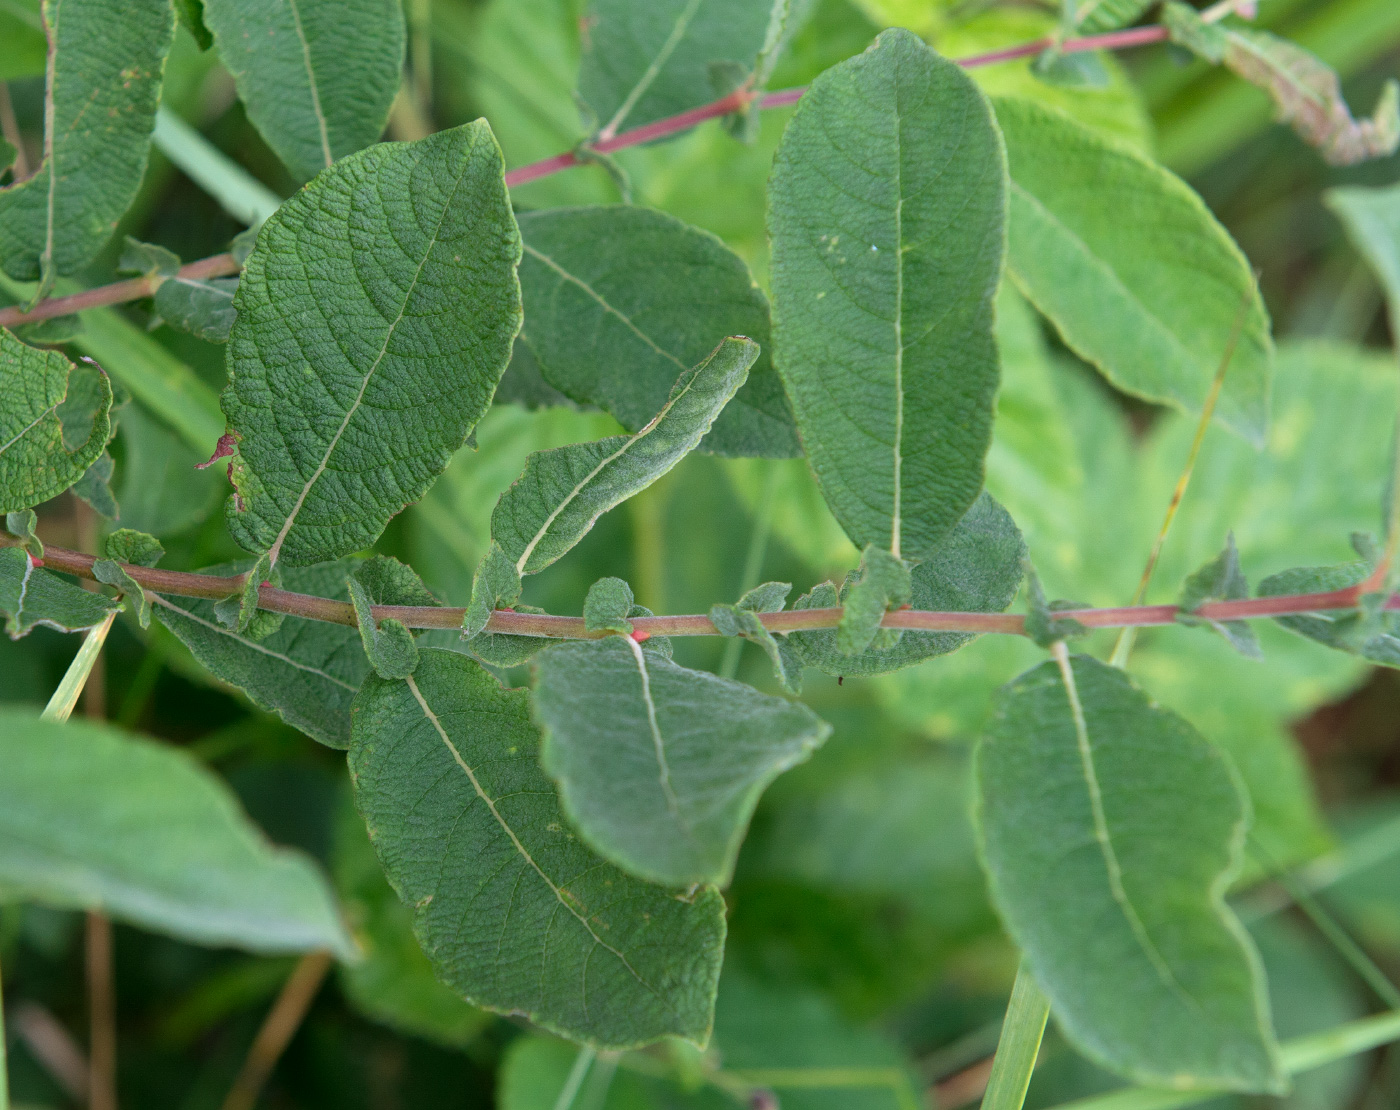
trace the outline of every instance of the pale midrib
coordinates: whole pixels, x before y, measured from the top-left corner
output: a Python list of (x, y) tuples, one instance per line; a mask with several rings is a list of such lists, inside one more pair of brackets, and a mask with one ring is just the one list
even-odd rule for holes
[(288, 0), (288, 5), (302, 52), (308, 80), (313, 112), (316, 118), (324, 158), (326, 166), (330, 166), (334, 160), (329, 141), (327, 122), (321, 105), (316, 77), (311, 58), (309, 43), (305, 35), (297, 5), (297, 0)]
[(148, 593), (147, 596), (157, 604), (205, 628), (223, 635), (251, 649), (295, 668), (323, 678), (354, 694), (359, 688), (324, 671), (272, 650), (254, 641), (246, 639), (215, 623), (206, 620), (186, 610), (167, 601), (158, 594)]
[(405, 680), (410, 691), (456, 763), (466, 775), (479, 799), (485, 804), (495, 820), (520, 855), (547, 885), (556, 899), (582, 926), (595, 943), (610, 953), (642, 984), (649, 990), (653, 989), (633, 967), (625, 955), (598, 936), (589, 922), (565, 897), (562, 891), (537, 863), (499, 811), (494, 801), (484, 790), (472, 769), (464, 759), (436, 715), (426, 701), (413, 677), (409, 675)]
[(600, 133), (600, 138), (610, 138), (615, 134), (642, 96), (654, 81), (679, 44), (703, 0), (692, 0), (678, 18), (670, 34), (658, 53), (621, 105), (613, 117)]
[[(55, 90), (59, 28), (59, 17), (62, 0), (53, 0), (53, 22), (48, 39), (44, 112), (45, 129), (44, 140), (44, 160), (48, 168), (46, 211), (45, 246), (41, 258), (41, 286), (47, 276), (53, 273), (54, 228), (56, 217), (56, 194), (58, 175), (55, 159), (54, 135), (56, 128)], [(47, 6), (41, 4), (42, 20), (47, 24), (48, 17)]]
[(35, 568), (32, 557), (26, 555), (26, 569), (21, 584), (16, 607), (15, 619), (18, 630), (22, 631), (24, 626), (24, 606), (27, 594), (27, 590)]
[(593, 480), (607, 466), (630, 450), (634, 445), (652, 432), (680, 399), (693, 387), (694, 378), (677, 392), (645, 427), (628, 439), (614, 452), (599, 462), (584, 478), (580, 480), (548, 515), (537, 532), (528, 543), (516, 564), (517, 573), (526, 574), (525, 567), (532, 553), (564, 510)]
[(674, 363), (680, 370), (688, 368), (678, 358), (658, 345), (651, 337), (644, 332), (625, 314), (613, 306), (589, 284), (567, 270), (551, 257), (524, 243), (524, 251), (553, 270), (564, 280), (577, 286), (596, 302), (604, 311), (611, 314), (621, 321), (629, 330), (659, 355)]
[(358, 411), (370, 381), (385, 356), (397, 326), (402, 320), (423, 271), (434, 247), (461, 180), (460, 175), (451, 195), (443, 207), (432, 234), (424, 248), (423, 256), (406, 291), (398, 313), (388, 327), (381, 350), (363, 377), (356, 396), (310, 479), (306, 482), (269, 551), (269, 568), (276, 563), (280, 550), (311, 490), (327, 468), (330, 458), (354, 415)]
[(680, 812), (679, 802), (671, 783), (669, 767), (665, 752), (665, 743), (660, 730), (650, 689), (649, 676), (642, 648), (631, 636), (624, 636), (624, 640), (630, 649), (638, 668), (641, 684), (642, 696), (645, 707), (659, 771), (659, 782), (668, 807), (676, 821), (684, 827), (685, 823)]
[(1166, 986), (1194, 1007), (1195, 1002), (1181, 985), (1157, 948), (1123, 886), (1121, 864), (1112, 843), (1085, 718), (1068, 653), (1063, 641), (1057, 641), (1052, 650), (1062, 676), (1072, 715), (1083, 773), (1091, 807), (1095, 838), (1105, 865), (1111, 895), (1118, 905), (1139, 945)]
[(36, 427), (47, 417), (54, 414), (58, 406), (57, 403), (38, 414), (32, 421), (18, 432), (8, 441), (0, 446), (0, 455), (2, 455)]

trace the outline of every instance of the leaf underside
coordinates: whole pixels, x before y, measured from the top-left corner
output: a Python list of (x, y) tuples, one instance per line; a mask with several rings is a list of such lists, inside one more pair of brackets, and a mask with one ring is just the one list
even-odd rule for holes
[(40, 625), (65, 632), (81, 631), (94, 627), (121, 606), (103, 595), (78, 587), (34, 565), (26, 551), (20, 547), (0, 548), (0, 612), (5, 618), (6, 631), (11, 639), (19, 639)]

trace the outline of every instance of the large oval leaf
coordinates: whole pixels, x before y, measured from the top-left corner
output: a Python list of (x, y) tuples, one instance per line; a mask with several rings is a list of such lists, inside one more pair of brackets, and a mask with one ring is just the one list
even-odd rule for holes
[(998, 373), (992, 305), (1002, 266), (1005, 217), (1005, 159), (990, 108), (970, 78), (907, 31), (884, 32), (866, 52), (825, 72), (802, 99), (779, 148), (769, 190), (773, 262), (775, 359), (786, 384), (807, 454), (831, 510), (856, 545), (876, 544), (913, 561), (925, 557), (964, 514), (981, 489)]
[(298, 565), (337, 558), (374, 542), (391, 516), (423, 495), (484, 413), (507, 362), (522, 317), (516, 270), (522, 248), (503, 180), (502, 156), (486, 122), (478, 121), (411, 143), (382, 144), (338, 162), (280, 208), (261, 231), (234, 298), (238, 314), (229, 342), (230, 381), (222, 400), (229, 428), (239, 440), (228, 526), (244, 548)]

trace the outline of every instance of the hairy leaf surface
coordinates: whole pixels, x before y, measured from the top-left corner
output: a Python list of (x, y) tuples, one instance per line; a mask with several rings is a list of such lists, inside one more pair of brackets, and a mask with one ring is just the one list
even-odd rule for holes
[[(1021, 581), (1025, 544), (1008, 512), (988, 494), (983, 493), (956, 527), (912, 573), (912, 607), (923, 611), (1001, 612), (1015, 599)], [(794, 632), (787, 637), (796, 647), (804, 664), (836, 676), (878, 674), (898, 670), (955, 650), (977, 638), (971, 633), (905, 631), (897, 644), (886, 648), (873, 647), (854, 657), (839, 651), (837, 630)], [(826, 583), (799, 599), (793, 609), (824, 608), (842, 604), (843, 598), (832, 584)]]
[(189, 755), (171, 747), (87, 721), (47, 722), (28, 710), (0, 708), (0, 867), (0, 887), (7, 896), (64, 908), (101, 910), (120, 919), (198, 943), (237, 946), (260, 952), (294, 952), (325, 948), (352, 959), (355, 951), (323, 874), (301, 854), (273, 847), (249, 821), (226, 786)]
[[(1293, 632), (1331, 647), (1357, 655), (1373, 663), (1400, 668), (1400, 612), (1387, 611), (1373, 615), (1348, 610), (1302, 614), (1277, 618), (1279, 624)], [(1368, 577), (1374, 567), (1368, 561), (1358, 561), (1334, 566), (1295, 568), (1266, 578), (1259, 583), (1258, 594), (1263, 597), (1335, 591), (1358, 585)]]
[(742, 260), (714, 236), (655, 210), (630, 205), (550, 209), (519, 217), (525, 253), (519, 270), (527, 315), (523, 334), (547, 382), (576, 402), (601, 406), (631, 431), (644, 426), (664, 404), (677, 375), (702, 360), (724, 336), (741, 335), (754, 339), (761, 348), (745, 384), (702, 442), (700, 449), (726, 455), (785, 457), (800, 454), (791, 411), (769, 354), (769, 307)]
[(1217, 750), (1182, 718), (1156, 705), (1119, 670), (1085, 656), (1072, 659), (1074, 686), (1068, 689), (1055, 662), (1047, 662), (1021, 676), (998, 693), (991, 722), (977, 749), (975, 815), (994, 900), (1013, 938), (1025, 953), (1066, 1034), (1091, 1057), (1140, 1083), (1277, 1092), (1284, 1088), (1258, 957), (1223, 896), (1241, 864), (1249, 808), (1237, 775)]
[(912, 561), (926, 557), (969, 507), (981, 488), (998, 372), (992, 305), (1002, 266), (1005, 223), (1005, 159), (990, 107), (967, 75), (904, 30), (885, 31), (865, 53), (826, 71), (803, 97), (779, 148), (769, 188), (769, 222), (772, 239), (776, 361), (788, 390), (809, 460), (832, 512), (858, 547), (877, 544)]
[(542, 765), (559, 784), (564, 808), (588, 844), (627, 870), (653, 881), (682, 886), (698, 882), (727, 883), (751, 814), (763, 790), (780, 773), (805, 759), (831, 732), (805, 705), (762, 694), (743, 684), (672, 664), (623, 635), (553, 646), (536, 658), (535, 710), (545, 730)]
[(521, 574), (532, 574), (551, 564), (576, 544), (592, 527), (599, 516), (662, 477), (699, 443), (728, 401), (738, 392), (758, 354), (758, 345), (742, 336), (725, 339), (704, 361), (680, 374), (663, 409), (636, 434), (571, 445), (529, 455), (524, 473), (501, 497), (491, 517), (492, 537)]
[(1268, 423), (1272, 352), (1268, 318), (1247, 260), (1199, 197), (1181, 180), (1134, 151), (1077, 124), (1067, 116), (1024, 100), (998, 99), (996, 114), (1006, 140), (1011, 179), (1009, 271), (1019, 288), (1057, 326), (1068, 345), (1127, 393), (1198, 412), (1225, 352), (1240, 306), (1248, 301), (1247, 315), (1216, 410), (1226, 426), (1260, 443)]
[[(214, 676), (242, 690), (256, 704), (329, 747), (344, 749), (349, 744), (351, 702), (369, 668), (356, 628), (310, 620), (287, 619), (275, 633), (257, 641), (218, 622), (212, 602), (189, 598), (160, 596), (154, 614)], [(349, 559), (314, 567), (286, 569), (282, 585), (289, 590), (347, 601), (346, 578), (357, 565)], [(208, 574), (233, 574), (247, 569), (247, 563), (206, 569)]]
[(641, 5), (628, 0), (593, 0), (586, 15), (587, 39), (579, 76), (579, 92), (606, 135), (637, 126), (713, 101), (730, 90), (716, 88), (715, 70), (726, 62), (750, 72), (764, 43), (775, 0), (651, 0)]
[[(111, 436), (110, 412), (113, 396), (107, 377), (92, 366), (76, 366), (57, 351), (43, 351), (27, 346), (6, 330), (0, 330), (0, 514), (29, 508), (58, 495), (78, 481), (101, 454)], [(87, 433), (70, 446), (65, 441), (65, 416), (70, 428), (80, 421), (87, 426)], [(73, 403), (65, 405), (72, 387)]]
[(17, 280), (50, 282), (54, 276), (74, 273), (91, 261), (113, 232), (135, 195), (145, 173), (152, 129), (160, 96), (165, 59), (173, 38), (175, 19), (169, 0), (44, 0), (43, 13), (50, 44), (47, 75), (44, 158), (35, 175), (0, 191), (0, 268)]
[(204, 19), (225, 64), (234, 77), (249, 118), (294, 175), (304, 180), (379, 138), (400, 82), (405, 36), (403, 9), (398, 0), (204, 0)]
[(299, 565), (345, 556), (375, 540), (391, 516), (424, 494), (485, 411), (507, 363), (521, 316), (516, 267), (521, 245), (504, 184), (500, 151), (483, 120), (410, 143), (384, 143), (342, 160), (283, 205), (261, 230), (240, 282), (228, 352), (230, 381), (222, 400), (229, 427), (240, 439), (233, 476), (240, 497), (229, 500), (228, 525), (244, 548)]
[(38, 624), (66, 632), (81, 631), (96, 626), (112, 612), (121, 608), (120, 604), (102, 595), (80, 588), (34, 565), (28, 553), (21, 547), (0, 548), (0, 612), (5, 618), (6, 632), (13, 641), (25, 636)]
[(426, 649), (412, 678), (392, 681), (370, 676), (356, 701), (350, 765), (357, 800), (381, 863), (401, 898), (415, 909), (415, 932), (440, 978), (469, 1000), (488, 1009), (522, 1014), (546, 1028), (600, 1047), (630, 1047), (673, 1034), (701, 1043), (708, 1038), (725, 928), (722, 898), (710, 887), (686, 897), (632, 878), (596, 857), (567, 830), (555, 792), (537, 763), (538, 730), (530, 719), (526, 691), (505, 689), (479, 665), (460, 653)]

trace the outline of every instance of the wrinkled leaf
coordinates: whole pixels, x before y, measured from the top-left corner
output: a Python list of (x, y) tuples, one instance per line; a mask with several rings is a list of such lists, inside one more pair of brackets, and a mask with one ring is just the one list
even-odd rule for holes
[(998, 374), (991, 311), (1003, 257), (1005, 164), (999, 135), (985, 99), (959, 67), (939, 57), (907, 31), (884, 31), (868, 51), (825, 72), (802, 98), (779, 148), (769, 188), (769, 222), (773, 245), (774, 333), (777, 366), (785, 381), (808, 457), (832, 512), (856, 545), (876, 544), (911, 561), (927, 557), (980, 492)]
[(104, 557), (95, 562), (92, 569), (96, 579), (119, 589), (127, 601), (135, 606), (138, 622), (143, 629), (149, 627), (151, 616), (151, 604), (143, 589), (130, 575), (123, 564), (153, 568), (165, 554), (163, 546), (155, 537), (129, 529), (120, 529), (106, 536), (103, 542)]
[(780, 641), (761, 621), (760, 614), (782, 611), (792, 587), (790, 583), (768, 582), (749, 590), (733, 605), (717, 604), (711, 607), (709, 618), (721, 635), (743, 637), (761, 648), (773, 666), (776, 678), (783, 689), (793, 694), (800, 693), (802, 660), (794, 643), (785, 635)]
[(403, 678), (412, 673), (417, 664), (418, 653), (413, 634), (401, 621), (390, 618), (375, 622), (370, 606), (386, 605), (436, 606), (440, 604), (410, 567), (391, 557), (377, 555), (359, 564), (345, 582), (356, 617), (362, 644), (375, 672), (386, 678)]
[(204, 20), (224, 63), (234, 78), (251, 121), (294, 175), (304, 180), (378, 139), (400, 82), (405, 35), (402, 7), (396, 0), (204, 0)]
[(342, 556), (373, 542), (392, 515), (423, 495), (487, 408), (520, 324), (519, 289), (514, 271), (521, 247), (505, 188), (500, 152), (486, 124), (480, 120), (413, 143), (385, 143), (344, 159), (281, 207), (262, 228), (234, 298), (238, 313), (227, 350), (231, 378), (223, 397), (224, 413), (239, 445), (233, 476), (239, 496), (229, 502), (228, 526), (245, 549), (298, 565)]
[(632, 633), (633, 627), (628, 619), (634, 606), (634, 598), (631, 588), (625, 580), (613, 576), (598, 580), (590, 587), (585, 599), (583, 613), (586, 630), (592, 632), (609, 631), (626, 635)]
[(102, 595), (76, 586), (34, 565), (28, 553), (21, 547), (0, 548), (0, 614), (4, 614), (6, 631), (12, 641), (25, 636), (38, 624), (65, 632), (82, 631), (100, 624), (110, 613), (121, 608), (120, 604)]
[(679, 376), (663, 409), (637, 433), (531, 454), (523, 474), (501, 497), (491, 517), (492, 537), (521, 574), (532, 574), (550, 565), (575, 545), (592, 527), (599, 516), (656, 481), (693, 450), (740, 387), (758, 354), (758, 345), (744, 337), (726, 338), (706, 359)]
[(530, 719), (526, 691), (506, 690), (464, 654), (427, 649), (411, 679), (390, 681), (370, 675), (356, 701), (350, 765), (357, 800), (381, 863), (401, 898), (414, 908), (416, 934), (440, 978), (469, 1000), (488, 1009), (523, 1014), (541, 1026), (600, 1047), (630, 1047), (673, 1034), (701, 1043), (708, 1038), (725, 926), (722, 899), (709, 887), (686, 897), (633, 879), (595, 857), (566, 829), (555, 792), (537, 764), (538, 731)]
[(998, 694), (991, 721), (977, 748), (975, 817), (994, 902), (1048, 996), (1061, 1028), (1090, 1057), (1139, 1083), (1280, 1092), (1287, 1086), (1278, 1058), (1258, 956), (1223, 897), (1242, 862), (1249, 808), (1237, 775), (1221, 754), (1180, 717), (1156, 705), (1118, 669), (1079, 655), (1071, 661), (1075, 686), (1067, 687), (1056, 664), (1050, 661), (1022, 675)]
[(861, 566), (856, 576), (849, 581), (842, 600), (843, 610), (837, 630), (837, 648), (843, 655), (854, 656), (872, 647), (879, 651), (896, 647), (903, 634), (898, 630), (881, 630), (881, 623), (887, 611), (909, 605), (912, 594), (912, 580), (909, 566), (897, 557), (873, 545), (869, 545), (862, 554)]
[(0, 267), (16, 280), (50, 283), (55, 276), (75, 273), (91, 261), (113, 232), (135, 195), (145, 173), (166, 56), (172, 42), (175, 20), (169, 0), (45, 0), (43, 12), (50, 45), (47, 81), (44, 160), (33, 177), (0, 190)]
[(1248, 658), (1259, 659), (1262, 655), (1257, 636), (1249, 622), (1241, 620), (1215, 621), (1192, 616), (1193, 611), (1207, 602), (1245, 599), (1249, 597), (1248, 582), (1240, 566), (1239, 555), (1231, 532), (1222, 553), (1186, 579), (1179, 604), (1184, 613), (1177, 619), (1183, 624), (1208, 625), (1214, 628), (1237, 650)]
[(524, 250), (520, 271), (526, 314), (523, 334), (548, 384), (575, 401), (604, 408), (630, 431), (644, 426), (663, 405), (677, 375), (702, 360), (724, 336), (743, 335), (759, 343), (760, 350), (748, 380), (702, 442), (701, 450), (727, 455), (786, 457), (800, 453), (790, 409), (770, 356), (768, 305), (742, 260), (713, 236), (659, 211), (626, 205), (545, 210), (519, 217)]
[(0, 886), (7, 895), (59, 907), (97, 909), (122, 920), (197, 943), (236, 946), (259, 952), (292, 952), (329, 949), (344, 959), (356, 953), (324, 876), (306, 857), (271, 846), (242, 812), (225, 784), (185, 752), (96, 723), (44, 721), (28, 710), (0, 709), (0, 826)]

